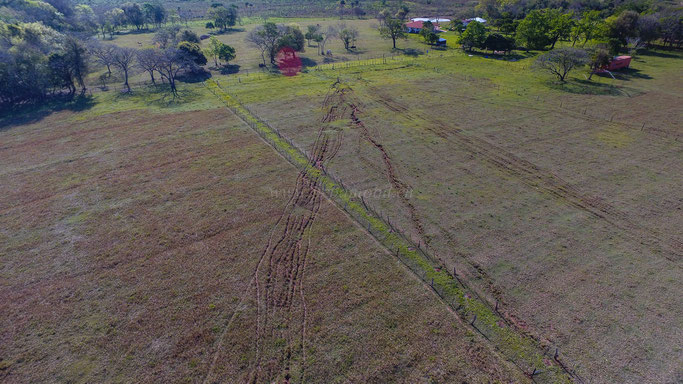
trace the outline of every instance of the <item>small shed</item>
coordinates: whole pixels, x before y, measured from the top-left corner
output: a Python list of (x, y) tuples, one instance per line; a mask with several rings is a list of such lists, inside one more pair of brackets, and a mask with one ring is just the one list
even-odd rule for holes
[(437, 46), (446, 46), (447, 44), (447, 40), (444, 38), (439, 38), (436, 43)]

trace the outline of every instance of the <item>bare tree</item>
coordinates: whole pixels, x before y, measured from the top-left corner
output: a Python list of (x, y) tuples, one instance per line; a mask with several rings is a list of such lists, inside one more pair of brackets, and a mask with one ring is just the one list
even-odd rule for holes
[(107, 69), (107, 77), (111, 76), (111, 66), (114, 65), (114, 54), (116, 47), (112, 45), (99, 44), (95, 43), (97, 44), (92, 44), (89, 50), (95, 59), (97, 63), (104, 65)]
[(185, 51), (175, 48), (170, 48), (161, 52), (158, 56), (158, 63), (157, 70), (163, 78), (167, 80), (174, 98), (177, 96), (177, 92), (176, 81), (177, 77), (182, 71), (194, 68), (196, 65), (192, 59)]
[(159, 65), (159, 60), (160, 52), (154, 49), (150, 48), (146, 48), (138, 51), (136, 57), (138, 66), (143, 70), (149, 73), (152, 83), (156, 85), (154, 74), (157, 69)]
[(128, 80), (130, 71), (132, 69), (136, 54), (136, 50), (132, 48), (123, 47), (119, 47), (114, 51), (113, 58), (113, 63), (122, 73), (124, 77), (124, 84), (127, 88), (127, 92), (131, 91)]
[(558, 77), (561, 82), (565, 82), (566, 77), (570, 71), (577, 67), (585, 65), (588, 61), (588, 55), (586, 51), (582, 49), (572, 48), (558, 48), (539, 56), (534, 65), (538, 69), (544, 70)]
[(322, 40), (319, 44), (320, 53), (321, 55), (325, 55), (325, 47), (327, 42), (331, 39), (336, 38), (338, 33), (337, 29), (333, 26), (328, 26), (328, 28), (324, 34), (324, 36)]

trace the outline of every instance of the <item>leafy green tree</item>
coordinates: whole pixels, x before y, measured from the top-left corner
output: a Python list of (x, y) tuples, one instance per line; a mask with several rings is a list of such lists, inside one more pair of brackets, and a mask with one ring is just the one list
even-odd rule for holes
[(238, 16), (236, 7), (228, 7), (218, 6), (210, 8), (207, 12), (207, 17), (214, 20), (213, 23), (215, 27), (220, 29), (221, 31), (225, 31), (229, 27), (235, 26)]
[(278, 50), (283, 47), (288, 47), (298, 52), (304, 51), (305, 39), (304, 35), (297, 25), (290, 25), (285, 27), (281, 37), (280, 38), (278, 44)]
[(448, 25), (448, 30), (458, 32), (458, 33), (462, 33), (465, 29), (465, 27), (461, 20), (457, 19), (450, 21)]
[(459, 36), (459, 42), (464, 49), (470, 51), (474, 48), (483, 48), (486, 37), (486, 29), (484, 25), (476, 21), (473, 21), (468, 24), (466, 30)]
[(144, 3), (142, 7), (145, 15), (145, 19), (153, 24), (158, 28), (165, 22), (167, 15), (165, 8), (159, 3)]
[(355, 46), (355, 43), (359, 35), (359, 32), (357, 28), (352, 26), (347, 26), (344, 24), (340, 24), (338, 27), (338, 32), (337, 36), (342, 42), (346, 50), (350, 51), (352, 46)]
[(395, 18), (386, 18), (384, 21), (384, 25), (380, 26), (379, 29), (380, 36), (384, 39), (391, 39), (393, 44), (393, 49), (396, 49), (396, 39), (407, 39), (404, 24), (402, 20)]
[(543, 49), (552, 43), (549, 36), (552, 28), (549, 19), (543, 11), (539, 10), (533, 10), (520, 22), (516, 30), (516, 40), (527, 49)]
[(514, 49), (514, 40), (506, 37), (497, 33), (493, 33), (488, 35), (484, 43), (484, 48), (493, 52), (498, 51), (508, 52)]
[(307, 41), (308, 41), (308, 45), (311, 46), (311, 41), (316, 41), (318, 36), (321, 35), (320, 32), (320, 26), (318, 25), (308, 25), (307, 27), (307, 31), (304, 36)]
[(558, 40), (569, 38), (571, 30), (574, 24), (572, 13), (563, 13), (557, 9), (548, 9), (545, 16), (548, 18), (548, 22), (550, 29), (548, 33), (548, 37), (551, 43), (550, 49), (554, 49), (555, 45)]
[(178, 40), (182, 42), (183, 41), (185, 41), (199, 44), (201, 40), (200, 40), (199, 36), (194, 32), (189, 30), (185, 30), (178, 35)]
[(137, 30), (139, 30), (144, 26), (146, 18), (143, 11), (141, 6), (136, 3), (132, 3), (128, 2), (121, 7), (128, 23), (136, 27)]
[(434, 30), (435, 30), (434, 24), (430, 21), (424, 21), (422, 27), (420, 30), (419, 35), (429, 44), (432, 39), (431, 33), (432, 34), (434, 34)]
[(178, 44), (177, 48), (185, 53), (195, 64), (200, 65), (204, 65), (208, 62), (199, 45), (199, 44), (186, 41), (183, 41)]
[(572, 46), (574, 46), (579, 39), (583, 39), (582, 47), (595, 36), (601, 27), (603, 20), (598, 10), (591, 10), (583, 13), (581, 17), (572, 28), (571, 32)]

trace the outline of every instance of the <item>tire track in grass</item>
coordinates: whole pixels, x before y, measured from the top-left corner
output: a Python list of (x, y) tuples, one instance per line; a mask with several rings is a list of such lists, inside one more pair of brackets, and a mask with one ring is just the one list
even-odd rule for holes
[[(246, 295), (256, 297), (256, 329), (254, 339), (256, 354), (248, 379), (250, 383), (281, 381), (286, 383), (292, 380), (292, 362), (295, 355), (300, 354), (300, 381), (304, 382), (306, 371), (306, 322), (308, 317), (306, 304), (304, 279), (311, 246), (311, 235), (313, 226), (321, 207), (323, 195), (318, 188), (317, 179), (302, 169), (297, 177), (294, 189), (281, 215), (272, 229), (265, 248), (259, 259)], [(310, 166), (324, 167), (324, 163), (333, 158), (341, 147), (344, 133), (340, 131), (333, 135), (325, 131), (325, 126), (321, 123), (311, 151)], [(213, 361), (204, 383), (210, 382), (221, 351), (225, 333), (232, 323), (235, 313), (229, 322), (216, 350)], [(332, 104), (322, 122), (331, 122), (340, 118), (334, 112), (337, 106)], [(297, 325), (292, 321), (300, 317), (299, 332), (293, 331)]]
[(258, 118), (234, 98), (221, 89), (215, 81), (210, 80), (205, 83), (208, 88), (270, 145), (284, 157), (303, 172), (316, 181), (317, 189), (320, 193), (324, 193), (379, 242), (383, 245), (417, 276), (429, 285), (435, 293), (468, 323), (472, 330), (480, 334), (494, 346), (496, 350), (536, 382), (551, 383), (567, 383), (582, 380), (559, 359), (548, 354), (551, 348), (528, 334), (506, 323), (502, 317), (485, 302), (479, 299), (468, 286), (451, 275), (429, 255), (423, 250), (419, 250), (414, 243), (395, 231), (372, 211), (325, 172), (323, 166), (318, 166), (289, 140)]
[(639, 242), (654, 246), (658, 246), (674, 255), (668, 255), (662, 251), (662, 256), (671, 261), (678, 261), (683, 253), (683, 243), (676, 238), (664, 238), (653, 233), (632, 220), (628, 215), (620, 211), (598, 196), (591, 196), (579, 190), (571, 184), (554, 173), (539, 167), (486, 140), (465, 134), (462, 129), (451, 123), (446, 123), (426, 114), (412, 110), (384, 93), (378, 91), (372, 93), (378, 96), (372, 99), (392, 110), (416, 121), (428, 121), (427, 129), (445, 140), (456, 144), (479, 158), (504, 171), (521, 181), (530, 188), (542, 191), (566, 203), (605, 221)]

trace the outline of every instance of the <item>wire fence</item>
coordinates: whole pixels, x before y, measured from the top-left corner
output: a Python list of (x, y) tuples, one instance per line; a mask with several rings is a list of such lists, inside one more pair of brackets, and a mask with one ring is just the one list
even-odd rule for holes
[(479, 296), (458, 278), (458, 270), (446, 271), (427, 247), (419, 240), (414, 239), (391, 222), (390, 218), (367, 203), (363, 197), (352, 193), (348, 185), (335, 172), (316, 165), (311, 159), (311, 153), (256, 116), (235, 97), (224, 91), (216, 81), (208, 80), (205, 84), (210, 91), (224, 102), (226, 106), (245, 122), (265, 141), (297, 168), (315, 180), (318, 187), (351, 217), (425, 283), (429, 285), (439, 297), (469, 323), (472, 328), (491, 343), (514, 364), (536, 382), (555, 383), (583, 382), (582, 378), (566, 366), (560, 358), (558, 349), (521, 332), (503, 316), (497, 302), (493, 305)]

